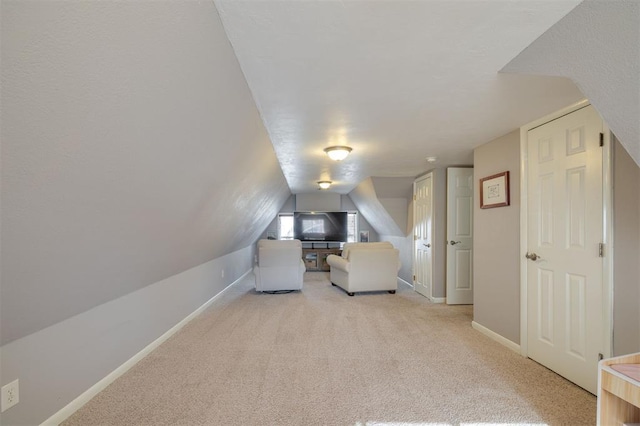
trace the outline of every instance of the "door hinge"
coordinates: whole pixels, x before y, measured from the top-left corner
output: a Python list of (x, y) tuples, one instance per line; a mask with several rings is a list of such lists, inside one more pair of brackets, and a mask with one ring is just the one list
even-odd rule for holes
[(416, 279), (416, 275), (413, 275), (413, 280), (415, 283)]
[(599, 257), (604, 257), (604, 243), (599, 243)]
[(602, 147), (604, 146), (604, 133), (600, 133), (599, 146)]

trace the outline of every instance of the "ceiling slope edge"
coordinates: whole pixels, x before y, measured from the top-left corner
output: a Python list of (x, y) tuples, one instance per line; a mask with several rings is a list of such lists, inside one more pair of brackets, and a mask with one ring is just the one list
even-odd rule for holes
[(405, 235), (401, 227), (387, 210), (378, 197), (372, 178), (370, 177), (361, 182), (357, 187), (348, 194), (350, 198), (359, 211), (375, 230), (379, 235), (404, 237)]
[(567, 77), (573, 81), (598, 111), (636, 163), (640, 166), (640, 127), (637, 120), (640, 114), (640, 3), (616, 0), (605, 2), (585, 0), (507, 64), (500, 72)]
[(289, 180), (283, 170), (284, 170), (280, 159), (277, 155), (273, 142), (274, 138), (270, 131), (270, 127), (266, 121), (263, 107), (256, 96), (256, 91), (251, 81), (247, 77), (243, 64), (238, 56), (236, 46), (228, 34), (226, 12), (223, 5), (224, 3), (219, 0), (214, 0), (213, 3), (221, 23), (223, 31), (240, 70), (243, 76), (243, 78), (249, 90), (251, 98), (257, 110), (263, 125), (269, 138), (272, 150), (277, 159), (279, 165), (291, 193), (293, 193)]

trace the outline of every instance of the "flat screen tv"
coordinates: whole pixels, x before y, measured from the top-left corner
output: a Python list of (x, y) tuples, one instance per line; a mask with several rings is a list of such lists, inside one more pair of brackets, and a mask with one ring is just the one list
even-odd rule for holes
[(348, 234), (348, 212), (294, 212), (294, 238), (303, 241), (347, 242)]

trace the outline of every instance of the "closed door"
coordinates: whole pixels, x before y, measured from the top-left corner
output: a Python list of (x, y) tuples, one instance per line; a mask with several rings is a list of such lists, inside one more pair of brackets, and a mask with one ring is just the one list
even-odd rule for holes
[(432, 298), (432, 268), (433, 256), (432, 237), (433, 231), (432, 227), (433, 205), (433, 179), (432, 172), (414, 182), (414, 290), (428, 298)]
[(603, 342), (603, 263), (600, 254), (600, 244), (603, 238), (602, 151), (600, 140), (603, 124), (594, 108), (589, 106), (528, 131), (528, 157), (527, 212), (528, 218), (527, 255), (527, 334), (528, 356), (594, 394), (597, 387), (597, 365)]
[(446, 304), (473, 304), (473, 299), (473, 194), (473, 168), (447, 168), (447, 241)]

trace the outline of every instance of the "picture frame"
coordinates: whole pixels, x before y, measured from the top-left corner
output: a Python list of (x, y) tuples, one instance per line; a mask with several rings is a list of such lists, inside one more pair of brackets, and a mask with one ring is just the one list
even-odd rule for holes
[(369, 242), (369, 231), (367, 230), (365, 231), (360, 231), (359, 236), (360, 234), (360, 242)]
[(508, 206), (510, 205), (509, 174), (509, 170), (501, 173), (496, 174), (480, 179), (480, 208), (484, 209)]

